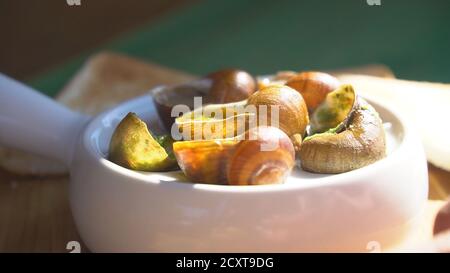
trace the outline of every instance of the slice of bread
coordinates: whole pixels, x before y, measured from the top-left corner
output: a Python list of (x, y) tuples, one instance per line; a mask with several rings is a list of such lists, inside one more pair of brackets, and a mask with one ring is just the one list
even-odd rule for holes
[(152, 87), (163, 84), (177, 84), (186, 82), (194, 79), (194, 76), (175, 70), (163, 67), (155, 64), (142, 62), (126, 56), (113, 53), (101, 53), (90, 58), (84, 66), (57, 96), (57, 100), (73, 109), (87, 114), (94, 115), (99, 113), (121, 102), (140, 95), (147, 93)]
[(370, 64), (368, 65), (360, 66), (340, 69), (332, 71), (330, 71), (331, 74), (337, 77), (344, 75), (352, 74), (353, 75), (364, 75), (377, 77), (384, 78), (390, 78), (394, 80), (395, 76), (393, 72), (390, 68), (385, 65), (381, 64)]
[[(194, 78), (192, 75), (150, 63), (145, 63), (123, 55), (105, 52), (95, 55), (88, 60), (81, 69), (57, 96), (56, 100), (72, 109), (91, 115), (97, 114), (123, 101), (146, 93), (153, 87), (162, 84), (175, 84), (189, 81)], [(0, 167), (8, 171), (20, 175), (33, 176), (64, 175), (67, 171), (66, 167), (60, 163), (38, 156), (34, 155), (18, 150), (2, 147), (0, 147)]]
[(380, 78), (376, 77), (348, 74), (337, 77), (344, 83), (348, 83), (352, 84), (357, 92), (367, 97), (388, 105), (404, 115), (412, 125), (416, 128), (422, 139), (428, 161), (440, 168), (450, 171), (450, 128), (449, 124), (450, 112), (450, 84), (445, 84)]

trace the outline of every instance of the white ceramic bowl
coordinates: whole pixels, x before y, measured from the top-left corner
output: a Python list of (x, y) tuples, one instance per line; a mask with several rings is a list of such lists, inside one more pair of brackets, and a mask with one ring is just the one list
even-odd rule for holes
[[(390, 136), (388, 144), (389, 152), (387, 157), (366, 167), (346, 173), (334, 175), (318, 175), (296, 170), (285, 184), (258, 186), (231, 186), (196, 184), (181, 181), (184, 177), (177, 172), (165, 173), (145, 173), (128, 170), (105, 159), (111, 135), (117, 124), (131, 110), (148, 122), (153, 130), (160, 130), (156, 112), (150, 96), (143, 96), (124, 103), (92, 119), (70, 111), (32, 91), (27, 87), (2, 76), (0, 82), (0, 125), (10, 131), (0, 131), (0, 143), (22, 148), (62, 160), (70, 166), (70, 203), (78, 230), (85, 244), (94, 252), (142, 251), (159, 252), (285, 252), (314, 251), (365, 251), (375, 243), (383, 248), (388, 248), (403, 239), (411, 230), (426, 201), (428, 192), (427, 165), (422, 146), (416, 134), (400, 115), (371, 100), (372, 105), (378, 110), (384, 122), (390, 125), (387, 129)], [(28, 116), (15, 109), (28, 108)], [(12, 94), (6, 92), (12, 88), (16, 91)]]

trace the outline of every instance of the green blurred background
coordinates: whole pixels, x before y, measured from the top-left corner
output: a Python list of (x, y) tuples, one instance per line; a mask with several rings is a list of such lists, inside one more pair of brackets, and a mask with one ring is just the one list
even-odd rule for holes
[[(277, 70), (333, 69), (375, 63), (385, 64), (390, 67), (398, 78), (445, 82), (450, 82), (450, 1), (444, 0), (423, 1), (417, 0), (381, 0), (381, 6), (369, 6), (366, 0), (343, 0), (337, 1), (325, 0), (271, 1), (267, 0), (239, 1), (195, 1), (167, 13), (148, 23), (144, 22), (105, 42), (79, 52), (60, 65), (55, 65), (45, 73), (38, 73), (28, 80), (35, 87), (49, 94), (55, 94), (82, 64), (90, 54), (106, 49), (125, 53), (132, 56), (196, 74), (202, 74), (224, 67), (239, 67), (257, 74), (271, 73)], [(89, 3), (85, 0), (80, 8), (89, 8)]]

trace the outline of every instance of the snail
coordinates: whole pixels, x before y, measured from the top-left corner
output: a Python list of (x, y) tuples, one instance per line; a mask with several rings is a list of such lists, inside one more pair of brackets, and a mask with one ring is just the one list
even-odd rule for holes
[(250, 95), (256, 91), (257, 87), (256, 81), (252, 75), (245, 71), (234, 69), (225, 69), (210, 74), (201, 78), (185, 84), (173, 86), (167, 86), (155, 89), (152, 94), (157, 111), (163, 122), (166, 129), (170, 130), (175, 120), (172, 116), (172, 108), (176, 105), (182, 104), (192, 109), (194, 106), (194, 97), (201, 97), (203, 104), (220, 104), (239, 101), (247, 99)]
[(252, 75), (245, 71), (233, 69), (227, 69), (215, 72), (208, 75), (207, 78), (212, 80), (212, 84), (206, 98), (208, 102), (215, 103), (224, 103), (235, 102), (247, 99), (248, 97), (256, 91), (257, 87), (257, 83), (255, 79)]
[(340, 173), (350, 171), (368, 165), (385, 157), (386, 151), (385, 134), (381, 119), (375, 109), (362, 99), (358, 98), (357, 104), (344, 120), (336, 127), (325, 132), (313, 135), (304, 139), (300, 147), (299, 155), (301, 162), (301, 166), (304, 170), (317, 173)]
[(324, 99), (328, 93), (338, 88), (340, 84), (338, 79), (326, 73), (320, 72), (309, 71), (300, 73), (298, 75), (289, 77), (286, 83), (286, 85), (300, 92), (304, 99), (308, 107), (308, 111), (312, 113)]
[[(295, 164), (295, 152), (293, 144), (287, 135), (282, 131), (274, 127), (259, 126), (247, 131), (245, 138), (237, 144), (235, 149), (228, 163), (227, 173), (228, 184), (235, 185), (249, 185), (278, 184), (283, 183), (291, 171)], [(264, 146), (274, 149), (264, 150)]]
[[(296, 135), (303, 136), (309, 121), (309, 118), (306, 105), (301, 95), (296, 91), (289, 87), (282, 85), (272, 85), (258, 91), (253, 94), (246, 100), (238, 102), (223, 104), (213, 104), (207, 105), (184, 114), (176, 119), (175, 123), (185, 139), (193, 139), (196, 133), (195, 139), (204, 139), (233, 137), (244, 132), (246, 130), (259, 125), (262, 126), (266, 125), (280, 128), (283, 131), (290, 137)], [(272, 111), (277, 111), (278, 116), (272, 115)], [(211, 137), (214, 132), (215, 137)], [(216, 114), (220, 114), (218, 118)]]
[(250, 129), (243, 134), (234, 138), (226, 139), (181, 141), (173, 143), (173, 150), (178, 163), (183, 172), (191, 181), (201, 183), (239, 185), (257, 185), (279, 183), (283, 183), (286, 178), (290, 173), (295, 163), (295, 154), (293, 145), (288, 137), (284, 132), (277, 128), (268, 126), (258, 126)]
[(349, 115), (349, 114), (357, 105), (356, 93), (351, 85), (346, 84), (341, 86), (337, 89), (327, 94), (324, 100), (315, 110), (311, 115), (310, 132), (313, 133), (320, 133), (328, 130), (329, 129), (334, 128), (346, 119)]
[(146, 124), (134, 113), (128, 113), (126, 117), (122, 120), (116, 128), (111, 139), (109, 149), (109, 160), (119, 165), (133, 170), (146, 171), (163, 171), (173, 169), (176, 165), (176, 161), (172, 153), (172, 142), (170, 137), (166, 136), (154, 138), (148, 129)]
[(290, 79), (299, 74), (293, 71), (286, 70), (284, 71), (278, 71), (276, 74), (272, 75), (268, 75), (263, 77), (259, 77), (258, 80), (258, 89), (262, 89), (267, 87), (271, 85), (285, 85), (286, 82)]
[(271, 125), (270, 122), (272, 119), (272, 109), (270, 106), (278, 107), (278, 118), (279, 128), (286, 133), (290, 137), (296, 134), (303, 135), (309, 122), (309, 117), (306, 104), (302, 96), (296, 90), (284, 85), (270, 85), (260, 90), (253, 94), (248, 98), (247, 105), (251, 105), (256, 106), (258, 116), (258, 120), (260, 120), (261, 110), (266, 108), (260, 108), (260, 106), (267, 106), (266, 119), (270, 123), (266, 125)]
[(188, 83), (174, 86), (164, 86), (154, 89), (151, 94), (153, 99), (154, 104), (160, 118), (166, 130), (169, 132), (176, 118), (172, 116), (172, 110), (175, 105), (185, 105), (190, 108), (194, 108), (194, 97), (203, 98), (206, 96), (210, 86), (210, 80), (206, 79), (201, 79), (194, 81)]
[(244, 132), (250, 128), (249, 122), (251, 121), (255, 113), (245, 111), (246, 100), (240, 102), (223, 104), (212, 104), (203, 106), (185, 114), (175, 119), (175, 123), (171, 133), (176, 134), (182, 134), (177, 138), (187, 140), (203, 140), (234, 137)]

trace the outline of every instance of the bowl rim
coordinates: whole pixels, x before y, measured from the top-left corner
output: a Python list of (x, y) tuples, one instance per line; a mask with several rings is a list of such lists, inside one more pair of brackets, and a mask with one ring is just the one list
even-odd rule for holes
[[(165, 172), (148, 173), (131, 170), (116, 164), (106, 159), (92, 139), (93, 134), (105, 123), (105, 119), (111, 116), (121, 113), (137, 104), (142, 104), (144, 100), (152, 102), (151, 94), (153, 90), (164, 87), (158, 86), (153, 88), (146, 94), (121, 103), (93, 118), (86, 127), (82, 135), (82, 145), (96, 164), (95, 168), (102, 168), (114, 174), (119, 175), (124, 177), (124, 183), (141, 183), (181, 189), (192, 189), (211, 192), (232, 192), (236, 193), (253, 192), (280, 192), (320, 187), (329, 186), (338, 186), (347, 185), (357, 180), (362, 181), (361, 177), (366, 177), (389, 168), (395, 161), (399, 160), (406, 151), (410, 143), (414, 144), (413, 139), (412, 130), (404, 117), (391, 107), (376, 100), (377, 99), (363, 97), (376, 109), (382, 109), (396, 119), (401, 128), (401, 132), (400, 141), (395, 149), (384, 158), (364, 167), (344, 173), (327, 175), (327, 176), (315, 178), (313, 183), (291, 183), (260, 185), (247, 185), (241, 186), (192, 183), (180, 181), (162, 181), (157, 177)], [(415, 145), (411, 145), (413, 149)]]

